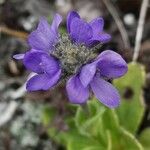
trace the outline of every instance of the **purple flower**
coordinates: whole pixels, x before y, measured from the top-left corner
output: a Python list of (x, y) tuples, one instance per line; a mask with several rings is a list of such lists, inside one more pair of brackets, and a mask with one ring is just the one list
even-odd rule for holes
[(104, 21), (103, 18), (100, 17), (93, 20), (89, 23), (88, 23), (81, 19), (79, 15), (75, 12), (73, 11), (69, 13), (67, 17), (67, 27), (68, 33), (69, 33), (72, 40), (77, 43), (83, 43), (87, 46), (92, 46), (99, 43), (105, 43), (109, 41), (110, 41), (111, 37), (109, 34), (105, 33), (104, 33), (103, 29), (104, 25)]
[(36, 30), (31, 33), (28, 38), (28, 42), (31, 47), (30, 51), (24, 54), (20, 54), (14, 55), (15, 60), (16, 59), (23, 59), (23, 62), (26, 68), (31, 71), (36, 73), (37, 74), (27, 81), (26, 87), (28, 91), (47, 90), (55, 85), (59, 80), (61, 76), (61, 68), (57, 59), (50, 55), (48, 54), (53, 51), (58, 40), (59, 35), (58, 32), (58, 27), (62, 19), (61, 15), (56, 14), (53, 21), (51, 26), (50, 26), (45, 18), (41, 18), (41, 19), (38, 26)]
[(97, 99), (105, 105), (111, 108), (116, 107), (119, 105), (120, 99), (118, 92), (109, 82), (105, 81), (105, 79), (111, 79), (118, 78), (124, 75), (127, 71), (127, 65), (126, 63), (120, 55), (110, 50), (107, 50), (103, 52), (94, 60), (94, 62), (87, 64), (83, 66), (82, 67), (79, 73), (76, 74), (69, 79), (66, 87), (69, 98), (72, 103), (85, 103), (89, 96), (89, 89), (91, 88), (95, 95)]
[(116, 89), (107, 81), (110, 79), (118, 78), (124, 75), (127, 71), (127, 64), (120, 55), (110, 50), (107, 50), (98, 55), (95, 46), (99, 44), (104, 44), (110, 40), (111, 36), (103, 31), (104, 22), (102, 18), (97, 18), (88, 23), (81, 19), (79, 15), (73, 11), (68, 14), (67, 19), (67, 26), (68, 34), (60, 36), (58, 32), (58, 27), (62, 19), (60, 15), (56, 14), (50, 27), (49, 23), (43, 18), (41, 19), (38, 26), (36, 30), (31, 33), (28, 38), (28, 42), (31, 48), (32, 49), (24, 54), (19, 54), (14, 56), (15, 59), (22, 59), (25, 66), (28, 70), (37, 73), (27, 81), (26, 87), (28, 91), (47, 90), (51, 88), (56, 85), (59, 81), (63, 80), (67, 80), (66, 90), (68, 94), (69, 100), (73, 103), (85, 103), (89, 97), (90, 89), (91, 88), (97, 99), (105, 105), (111, 108), (115, 107), (119, 105), (120, 98), (118, 93)]
[(32, 71), (33, 72), (37, 73), (37, 75), (33, 76), (27, 83), (26, 87), (28, 91), (46, 90), (47, 90), (52, 87), (57, 83), (60, 78), (61, 74), (61, 69), (59, 65), (59, 63), (54, 57), (50, 56), (43, 52), (35, 50), (31, 50), (31, 51), (26, 53), (24, 58), (23, 61), (23, 62), (27, 69)]

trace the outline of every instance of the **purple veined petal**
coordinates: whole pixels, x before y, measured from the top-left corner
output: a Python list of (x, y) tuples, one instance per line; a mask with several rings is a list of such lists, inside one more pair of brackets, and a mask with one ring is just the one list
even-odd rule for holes
[(57, 73), (60, 68), (58, 60), (56, 59), (52, 56), (46, 55), (42, 55), (41, 58), (41, 67), (43, 68), (44, 72), (45, 72), (50, 75), (52, 75), (56, 74), (56, 71)]
[(71, 23), (74, 18), (80, 18), (80, 17), (77, 12), (73, 11), (72, 11), (68, 13), (67, 18), (67, 30), (69, 34), (70, 32), (70, 27)]
[(90, 83), (94, 76), (96, 72), (96, 63), (90, 63), (92, 64), (88, 64), (82, 67), (79, 75), (79, 78), (81, 82), (84, 87), (87, 87), (89, 83)]
[(102, 44), (109, 42), (111, 40), (111, 36), (109, 34), (105, 33), (100, 33), (102, 34), (96, 35), (97, 34), (93, 35), (93, 37), (89, 40), (88, 40), (86, 45), (90, 47), (94, 46), (100, 43), (104, 43)]
[(93, 37), (93, 40), (96, 40), (100, 42), (105, 43), (109, 42), (111, 40), (111, 36), (109, 34), (105, 33), (102, 33), (97, 36)]
[(51, 33), (50, 26), (47, 21), (44, 17), (42, 17), (39, 22), (37, 29), (30, 34), (28, 38), (28, 42), (31, 47), (37, 49), (37, 50), (41, 50), (48, 51), (49, 46), (49, 42), (48, 38)]
[(114, 108), (118, 106), (120, 102), (120, 97), (118, 92), (116, 88), (114, 87), (113, 86), (113, 85), (108, 82), (104, 80), (99, 77), (95, 76), (92, 82), (91, 83), (91, 87), (96, 97), (99, 101), (105, 105), (110, 108)]
[(118, 78), (122, 76), (126, 73), (128, 69), (127, 64), (122, 57), (118, 53), (114, 52), (111, 50), (107, 50), (103, 52), (98, 56), (98, 63), (97, 65), (100, 70), (101, 77), (102, 76), (107, 77), (109, 79), (114, 78)]
[(80, 19), (76, 17), (77, 18), (75, 18), (71, 21), (70, 28), (70, 36), (73, 41), (79, 44), (84, 43), (84, 44), (92, 38), (93, 34), (91, 26), (87, 23), (81, 19)]
[(47, 90), (56, 85), (58, 81), (60, 78), (61, 74), (61, 70), (59, 70), (55, 75), (51, 76), (47, 74), (44, 74), (36, 75), (31, 78), (27, 81), (26, 87), (27, 91), (34, 91), (43, 90)]
[(58, 35), (58, 28), (62, 20), (62, 16), (58, 14), (55, 14), (54, 18), (53, 19), (52, 26), (51, 24), (51, 29), (54, 33), (54, 35), (55, 33), (57, 37)]
[(28, 52), (27, 52), (24, 57), (23, 62), (26, 68), (30, 70), (31, 71), (32, 71), (36, 73), (43, 73), (43, 68), (41, 66), (41, 59), (43, 55), (47, 55), (47, 54), (41, 51), (32, 50)]
[(98, 34), (99, 32), (99, 35), (102, 31), (103, 33), (104, 21), (102, 17), (100, 17), (95, 19), (94, 19), (89, 23), (93, 30), (93, 34)]
[(86, 102), (89, 96), (89, 91), (88, 87), (85, 88), (82, 84), (78, 76), (74, 75), (76, 76), (72, 76), (67, 82), (66, 88), (67, 92), (70, 102), (77, 104), (84, 103)]
[[(58, 23), (60, 22), (59, 17), (55, 17), (53, 22), (52, 25), (53, 26), (50, 26), (45, 18), (41, 18), (38, 26), (36, 30), (31, 33), (28, 37), (28, 42), (31, 47), (35, 49), (47, 52), (52, 52), (50, 51), (54, 50), (54, 46), (56, 43), (58, 39), (58, 35), (57, 35), (56, 31), (58, 27)], [(55, 33), (54, 30), (51, 29), (55, 29)], [(57, 27), (54, 27), (55, 26)]]
[(39, 23), (37, 29), (37, 30), (41, 31), (45, 32), (44, 33), (48, 31), (49, 33), (50, 31), (50, 27), (51, 27), (45, 17), (41, 17), (39, 21)]
[(17, 55), (13, 55), (13, 58), (17, 60), (25, 59), (24, 58), (25, 54), (15, 54)]
[(104, 23), (104, 22), (103, 18), (99, 17), (100, 18), (97, 18), (93, 20), (89, 23), (91, 25), (93, 32), (93, 36), (89, 41), (88, 40), (86, 45), (90, 47), (97, 45), (99, 43), (106, 43), (110, 41), (111, 40), (111, 36), (103, 31)]

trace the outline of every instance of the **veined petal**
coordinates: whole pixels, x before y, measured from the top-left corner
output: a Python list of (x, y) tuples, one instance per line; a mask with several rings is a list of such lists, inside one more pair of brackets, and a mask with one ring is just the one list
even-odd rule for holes
[(41, 66), (41, 59), (43, 55), (47, 55), (47, 54), (41, 51), (38, 51), (32, 50), (28, 52), (27, 52), (24, 57), (23, 62), (26, 68), (30, 70), (31, 71), (32, 71), (36, 73), (43, 73), (43, 68)]
[(38, 26), (36, 30), (31, 33), (28, 38), (29, 45), (33, 48), (39, 50), (41, 50), (47, 52), (52, 51), (54, 49), (54, 45), (55, 45), (58, 39), (58, 31), (57, 33), (58, 25), (59, 25), (61, 20), (60, 17), (61, 16), (56, 15), (54, 18), (52, 25), (53, 26), (50, 26), (45, 18), (41, 18)]
[(53, 44), (51, 40), (52, 38), (53, 40), (53, 36), (54, 36), (50, 29), (50, 26), (45, 18), (41, 18), (39, 23), (37, 29), (30, 34), (28, 38), (28, 42), (31, 47), (38, 50), (48, 51), (52, 46)]
[(85, 45), (87, 41), (91, 39), (93, 35), (91, 26), (87, 23), (81, 19), (80, 19), (76, 17), (76, 18), (73, 19), (70, 25), (70, 36), (73, 41), (79, 44), (84, 43)]
[(91, 47), (97, 45), (99, 43), (103, 43), (101, 44), (109, 42), (111, 40), (111, 36), (109, 34), (105, 33), (100, 33), (102, 34), (96, 34), (94, 35), (93, 33), (93, 37), (89, 40), (87, 42), (87, 46)]
[(44, 72), (45, 72), (50, 75), (54, 75), (60, 68), (58, 60), (56, 60), (53, 56), (47, 55), (42, 55), (41, 58), (41, 67), (43, 68)]
[(98, 56), (98, 63), (97, 65), (100, 70), (100, 74), (103, 76), (108, 78), (108, 79), (121, 77), (122, 76), (126, 73), (128, 69), (127, 64), (121, 56), (117, 53), (110, 50), (107, 50), (103, 52)]
[(51, 76), (47, 74), (42, 74), (33, 76), (32, 78), (27, 81), (26, 87), (28, 91), (34, 91), (43, 90), (47, 90), (57, 84), (58, 80), (60, 79), (61, 71), (60, 69), (57, 73), (52, 76)]
[(85, 103), (89, 96), (89, 91), (88, 87), (84, 87), (81, 82), (78, 76), (74, 75), (76, 76), (71, 77), (68, 81), (66, 87), (66, 88), (70, 102), (77, 104), (84, 103)]
[(99, 17), (100, 18), (97, 18), (93, 20), (89, 23), (91, 25), (93, 32), (93, 36), (87, 43), (88, 46), (91, 47), (89, 46), (94, 46), (98, 44), (99, 43), (106, 43), (110, 41), (111, 37), (111, 36), (103, 31), (104, 23), (104, 22), (103, 18)]
[(93, 36), (93, 40), (92, 38), (93, 41), (98, 41), (104, 43), (109, 42), (111, 38), (112, 37), (108, 34), (106, 33), (101, 33), (101, 34)]
[(24, 59), (25, 54), (15, 54), (17, 55), (13, 55), (13, 58), (17, 60)]
[(27, 52), (23, 60), (25, 67), (30, 70), (39, 74), (44, 73), (48, 73), (46, 74), (52, 75), (54, 74), (60, 69), (58, 60), (57, 60), (52, 56), (45, 53), (41, 51), (38, 51), (32, 50), (28, 52)]
[(104, 80), (99, 77), (95, 76), (92, 82), (91, 83), (91, 87), (96, 97), (99, 101), (105, 105), (110, 108), (113, 108), (118, 106), (120, 102), (120, 97), (118, 92), (114, 86), (113, 88), (113, 85), (108, 82)]
[(45, 34), (48, 30), (50, 33), (50, 27), (51, 27), (45, 17), (41, 17), (39, 21), (39, 23), (37, 29), (38, 30), (42, 32), (42, 30)]
[(88, 64), (82, 67), (81, 70), (80, 74), (79, 75), (80, 80), (84, 87), (87, 87), (89, 83), (90, 83), (94, 76), (96, 72), (96, 63), (90, 63), (92, 64)]
[(70, 26), (73, 19), (77, 17), (77, 18), (81, 18), (80, 17), (77, 12), (73, 11), (72, 11), (68, 13), (67, 18), (67, 30), (69, 34), (70, 32)]
[(104, 21), (102, 17), (100, 17), (95, 19), (94, 19), (89, 23), (93, 30), (93, 34), (97, 34), (102, 32), (103, 30), (104, 25)]
[[(54, 17), (51, 27), (51, 29), (56, 35), (57, 36), (58, 36), (58, 28), (62, 20), (62, 16), (58, 14), (57, 13)], [(58, 37), (56, 37), (56, 38), (57, 38)]]

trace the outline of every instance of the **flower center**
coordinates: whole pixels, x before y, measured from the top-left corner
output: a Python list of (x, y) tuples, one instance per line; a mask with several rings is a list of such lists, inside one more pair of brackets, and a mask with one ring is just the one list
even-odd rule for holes
[(52, 54), (53, 55), (60, 61), (61, 65), (64, 75), (70, 75), (74, 74), (78, 72), (81, 66), (87, 63), (88, 63), (95, 58), (97, 54), (96, 53), (95, 49), (89, 48), (85, 46), (82, 44), (76, 44), (71, 41), (67, 35), (64, 35), (60, 37), (60, 41), (56, 44), (55, 49)]

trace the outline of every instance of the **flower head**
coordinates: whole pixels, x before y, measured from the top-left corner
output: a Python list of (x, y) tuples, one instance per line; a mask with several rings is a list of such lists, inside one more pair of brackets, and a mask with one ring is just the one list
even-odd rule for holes
[(54, 57), (49, 54), (54, 50), (55, 50), (55, 46), (58, 41), (59, 35), (58, 31), (58, 27), (62, 19), (62, 17), (58, 14), (57, 13), (54, 17), (53, 21), (51, 26), (50, 26), (45, 18), (41, 18), (41, 19), (38, 26), (36, 30), (31, 33), (28, 38), (28, 42), (31, 48), (32, 49), (24, 54), (19, 54), (14, 56), (15, 59), (23, 59), (23, 62), (26, 68), (31, 71), (35, 73), (37, 74), (31, 78), (27, 81), (26, 87), (28, 91), (47, 90), (52, 87), (57, 83), (61, 76), (61, 68), (59, 64), (59, 61)]
[(43, 18), (41, 19), (38, 26), (36, 30), (31, 33), (28, 38), (28, 42), (31, 48), (32, 49), (24, 54), (19, 54), (14, 56), (14, 58), (19, 59), (23, 59), (24, 64), (27, 69), (37, 74), (32, 77), (27, 81), (27, 85), (26, 87), (28, 91), (47, 90), (52, 87), (56, 85), (59, 81), (63, 80), (67, 80), (66, 87), (69, 99), (73, 103), (85, 103), (89, 97), (90, 89), (91, 89), (99, 101), (110, 108), (118, 106), (120, 99), (119, 95), (116, 89), (107, 81), (111, 79), (117, 78), (123, 76), (127, 71), (127, 64), (120, 55), (110, 50), (107, 50), (98, 55), (95, 46), (100, 44), (101, 45), (109, 41), (111, 36), (103, 31), (104, 22), (102, 18), (97, 18), (88, 23), (81, 19), (79, 15), (73, 11), (68, 14), (67, 19), (67, 26), (68, 34), (60, 36), (58, 32), (58, 27), (62, 19), (60, 15), (56, 14), (50, 27), (49, 23)]
[(105, 105), (109, 107), (116, 107), (119, 105), (120, 97), (117, 90), (108, 82), (104, 79), (112, 79), (120, 77), (126, 73), (127, 71), (127, 67), (126, 63), (119, 54), (116, 53), (110, 50), (105, 50), (107, 51), (102, 52), (94, 61), (88, 64), (82, 66), (80, 71), (69, 79), (66, 87), (69, 98), (72, 103), (85, 103), (89, 96), (89, 90), (92, 89), (97, 99)]

